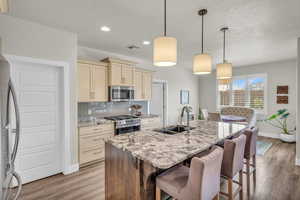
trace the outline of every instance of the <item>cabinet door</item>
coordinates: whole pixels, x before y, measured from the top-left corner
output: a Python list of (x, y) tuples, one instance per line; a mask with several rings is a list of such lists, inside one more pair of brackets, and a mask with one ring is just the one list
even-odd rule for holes
[(143, 75), (143, 87), (144, 91), (143, 94), (143, 98), (146, 100), (151, 100), (152, 94), (152, 73), (150, 72), (144, 72)]
[(143, 98), (142, 93), (143, 95), (143, 72), (139, 71), (135, 71), (134, 79), (136, 80), (134, 82), (135, 86), (134, 84), (135, 94), (135, 99), (138, 100), (142, 100)]
[(111, 63), (110, 70), (110, 84), (113, 85), (119, 86), (123, 84), (122, 81), (122, 65), (117, 63)]
[(129, 86), (133, 86), (133, 83), (134, 79), (133, 81), (134, 68), (131, 66), (126, 64), (122, 64), (122, 75), (123, 81), (122, 79), (123, 85)]
[(103, 101), (101, 102), (108, 101), (107, 77), (107, 68), (104, 66), (94, 66), (93, 69), (93, 81), (94, 97), (93, 101), (98, 101), (96, 102)]
[(90, 93), (92, 85), (91, 84), (91, 70), (90, 65), (86, 64), (78, 63), (78, 101), (81, 102), (86, 102), (90, 101)]

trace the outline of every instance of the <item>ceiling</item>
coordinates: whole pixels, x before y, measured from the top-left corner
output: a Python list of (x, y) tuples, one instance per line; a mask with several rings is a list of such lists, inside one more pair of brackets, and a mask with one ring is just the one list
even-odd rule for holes
[[(191, 68), (193, 55), (201, 50), (201, 18), (197, 15), (197, 11), (202, 8), (207, 8), (209, 13), (205, 17), (205, 34), (204, 43), (205, 51), (213, 55), (214, 64), (222, 61), (222, 33), (218, 30), (225, 25), (229, 27), (228, 37), (227, 60), (232, 62), (234, 66), (241, 66), (296, 58), (297, 50), (296, 40), (300, 35), (300, 0), (184, 0), (168, 0), (167, 17), (167, 34), (177, 38), (179, 49), (178, 65)], [(152, 45), (146, 46), (142, 45), (142, 40), (152, 40), (163, 32), (163, 0), (38, 0), (11, 0), (11, 8), (10, 15), (58, 28), (78, 33), (79, 45), (85, 46), (144, 59), (152, 61)], [(101, 32), (100, 27), (104, 25), (111, 27), (111, 32)], [(136, 50), (128, 50), (127, 46), (132, 44), (142, 47)]]

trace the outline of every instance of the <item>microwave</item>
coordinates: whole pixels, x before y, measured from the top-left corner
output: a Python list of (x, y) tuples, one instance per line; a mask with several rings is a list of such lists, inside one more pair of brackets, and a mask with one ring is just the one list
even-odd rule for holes
[(109, 97), (110, 101), (129, 101), (134, 100), (134, 88), (130, 86), (110, 86), (109, 89)]

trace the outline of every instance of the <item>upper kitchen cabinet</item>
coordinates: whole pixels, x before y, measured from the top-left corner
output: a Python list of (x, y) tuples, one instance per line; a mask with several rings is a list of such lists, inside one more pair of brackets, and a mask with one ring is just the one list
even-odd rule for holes
[(78, 60), (78, 101), (81, 102), (103, 102), (108, 101), (108, 72), (107, 65), (106, 63), (85, 61), (80, 60), (79, 62)]
[(108, 69), (109, 85), (112, 86), (133, 86), (134, 84), (134, 73), (135, 69), (134, 67), (136, 63), (124, 60), (117, 59), (113, 58), (107, 58), (101, 61), (108, 63)]
[(152, 72), (147, 71), (139, 69), (136, 69), (134, 77), (134, 82), (135, 96), (135, 100), (151, 100), (152, 94)]
[(0, 0), (0, 13), (4, 13), (8, 12), (8, 0)]

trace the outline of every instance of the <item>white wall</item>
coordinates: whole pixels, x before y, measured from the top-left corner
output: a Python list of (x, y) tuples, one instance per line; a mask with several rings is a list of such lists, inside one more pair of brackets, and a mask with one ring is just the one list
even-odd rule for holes
[(153, 78), (155, 79), (168, 81), (168, 124), (177, 124), (179, 117), (181, 111), (182, 105), (180, 105), (180, 90), (190, 90), (190, 104), (193, 108), (194, 113), (196, 118), (199, 107), (199, 77), (192, 74), (192, 71), (182, 67), (183, 66), (175, 66), (177, 67), (172, 67), (164, 69), (162, 68), (155, 72)]
[(300, 129), (299, 131), (300, 125), (300, 38), (298, 38), (298, 51), (297, 68), (297, 83), (296, 81), (297, 89), (297, 141), (296, 150), (297, 148), (296, 157), (296, 164), (300, 165)]
[[(284, 61), (248, 66), (238, 67), (233, 68), (233, 72), (234, 76), (252, 74), (262, 73), (266, 73), (268, 77), (267, 100), (267, 115), (273, 114), (279, 109), (284, 108), (288, 109), (291, 114), (291, 119), (290, 123), (291, 127), (295, 127), (296, 119), (296, 93), (297, 95), (296, 86), (296, 68), (297, 64), (296, 60), (292, 60), (288, 61)], [(200, 103), (201, 107), (210, 109), (208, 111), (216, 111), (216, 84), (215, 73), (204, 78), (201, 78), (199, 82), (200, 86)], [(276, 103), (276, 89), (277, 85), (289, 85), (289, 104), (285, 105)], [(272, 134), (272, 136), (277, 137), (279, 132), (278, 130), (264, 123), (259, 123), (259, 127), (261, 132), (268, 134)]]
[(77, 163), (77, 146), (73, 145), (77, 143), (77, 111), (75, 83), (76, 72), (77, 48), (77, 38), (76, 34), (62, 31), (38, 24), (12, 17), (0, 14), (0, 36), (2, 39), (2, 45), (3, 53), (6, 54), (44, 59), (56, 61), (61, 61), (69, 63), (70, 67), (70, 76), (71, 78), (70, 83), (71, 89), (70, 94), (71, 98), (70, 103), (71, 132), (72, 138), (71, 148), (72, 156), (72, 163)]
[(190, 90), (190, 101), (195, 113), (198, 113), (199, 103), (199, 82), (198, 76), (192, 75), (192, 71), (187, 69), (182, 66), (171, 67), (167, 68), (161, 68), (153, 67), (152, 63), (139, 59), (109, 52), (104, 51), (85, 47), (78, 47), (78, 57), (81, 59), (86, 59), (93, 60), (97, 61), (110, 56), (133, 61), (137, 62), (139, 67), (155, 71), (153, 78), (161, 80), (168, 80), (168, 120), (169, 124), (177, 124), (179, 115), (181, 107), (180, 102), (180, 89)]

